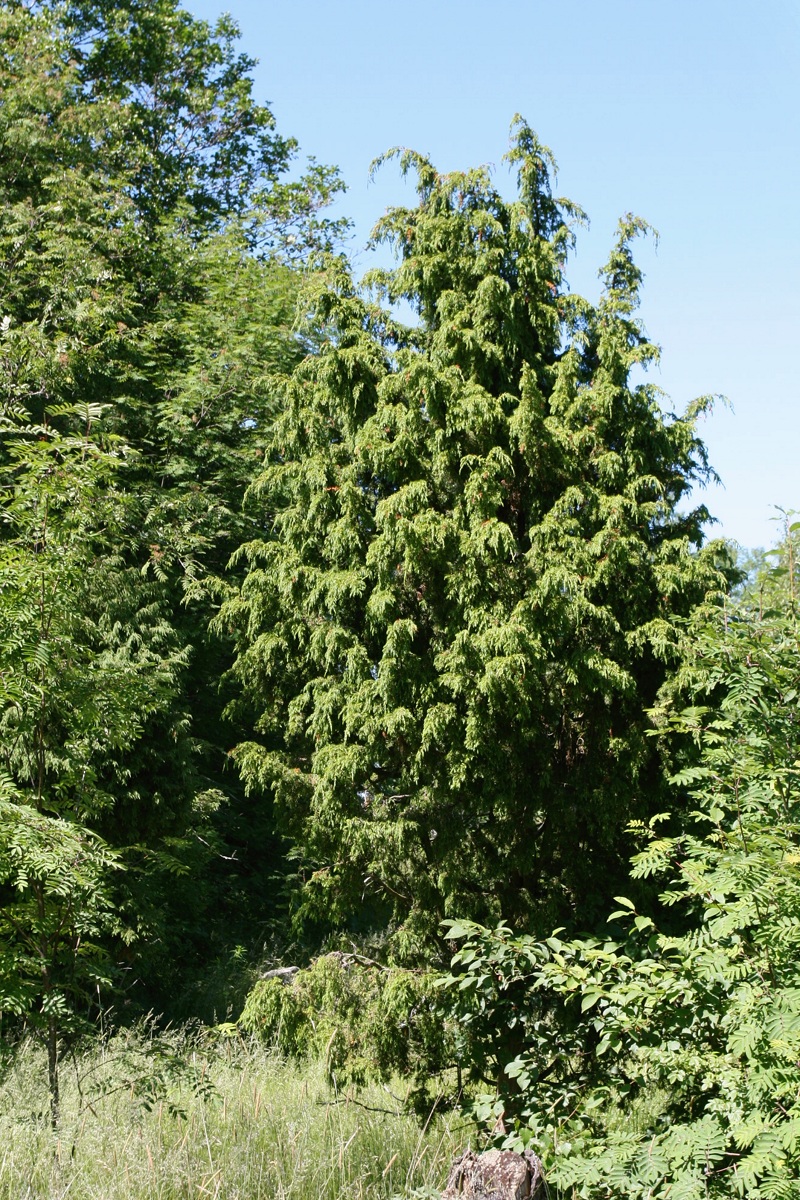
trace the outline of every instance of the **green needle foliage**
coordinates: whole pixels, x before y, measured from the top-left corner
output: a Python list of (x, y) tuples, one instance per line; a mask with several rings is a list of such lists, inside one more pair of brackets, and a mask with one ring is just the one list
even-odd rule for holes
[(308, 968), (295, 972), (290, 979), (273, 976), (256, 981), (236, 1025), (290, 1058), (324, 1061), (332, 1086), (362, 1088), (372, 1080), (389, 1084), (394, 1079), (415, 1079), (416, 1089), (408, 1089), (407, 1098), (423, 1119), (443, 1100), (452, 1108), (455, 1077), (450, 1071), (451, 1095), (444, 1097), (442, 1074), (454, 1065), (454, 1040), (452, 1024), (443, 1023), (435, 1001), (432, 971), (384, 967), (359, 955), (336, 952), (318, 957)]
[[(577, 210), (551, 195), (552, 159), (526, 124), (516, 121), (509, 159), (518, 174), (518, 197), (506, 202), (484, 169), (441, 176), (425, 158), (403, 151), (400, 166), (417, 177), (418, 207), (391, 210), (375, 231), (400, 257), (395, 270), (371, 274), (372, 297), (357, 288), (340, 259), (313, 281), (306, 303), (320, 349), (277, 382), (283, 410), (271, 429), (264, 468), (249, 490), (250, 510), (262, 531), (235, 556), (247, 577), (217, 623), (237, 639), (236, 677), (243, 697), (229, 711), (253, 714), (256, 734), (234, 752), (245, 783), (254, 795), (274, 793), (285, 831), (295, 840), (303, 889), (301, 916), (330, 924), (365, 917), (401, 927), (394, 950), (412, 954), (450, 913), (485, 919), (504, 914), (541, 928), (577, 911), (584, 921), (610, 896), (620, 872), (619, 833), (628, 819), (659, 806), (660, 770), (642, 709), (653, 704), (682, 651), (675, 618), (689, 615), (721, 582), (713, 549), (701, 550), (705, 509), (684, 507), (689, 488), (709, 471), (694, 424), (704, 400), (680, 417), (661, 411), (657, 389), (639, 379), (658, 354), (634, 317), (641, 279), (630, 245), (645, 226), (625, 217), (603, 275), (604, 293), (597, 307), (568, 292), (563, 274)], [(405, 327), (393, 313), (402, 300), (417, 310), (419, 324)]]
[(570, 941), (556, 935), (544, 941), (455, 921), (448, 936), (462, 941), (445, 988), (458, 998), (473, 1067), (495, 1086), (477, 1107), (485, 1120), (504, 1115), (511, 1144), (534, 1144), (550, 1165), (550, 1180), (569, 1197), (695, 1200), (708, 1197), (774, 1200), (796, 1196), (800, 1169), (800, 830), (798, 798), (798, 703), (800, 659), (796, 600), (795, 525), (782, 549), (778, 576), (761, 580), (777, 606), (761, 606), (756, 588), (727, 619), (698, 639), (698, 666), (705, 672), (705, 705), (654, 714), (664, 729), (671, 727), (697, 740), (699, 763), (672, 779), (675, 795), (695, 806), (688, 831), (671, 837), (660, 831), (664, 816), (637, 830), (647, 845), (633, 860), (633, 878), (654, 877), (663, 882), (666, 913), (656, 922), (624, 896), (611, 919), (616, 937)]

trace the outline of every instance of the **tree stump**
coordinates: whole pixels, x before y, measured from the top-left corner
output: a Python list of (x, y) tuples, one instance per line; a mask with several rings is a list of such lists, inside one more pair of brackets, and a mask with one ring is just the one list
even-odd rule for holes
[(541, 1162), (536, 1155), (529, 1151), (521, 1154), (510, 1151), (490, 1150), (480, 1154), (468, 1150), (458, 1158), (452, 1166), (442, 1200), (533, 1200), (543, 1192), (543, 1178)]

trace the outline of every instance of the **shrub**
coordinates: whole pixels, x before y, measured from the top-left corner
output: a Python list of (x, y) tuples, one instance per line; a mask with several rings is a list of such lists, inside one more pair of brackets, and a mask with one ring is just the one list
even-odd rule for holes
[(418, 1108), (428, 1108), (436, 1077), (456, 1064), (455, 1027), (442, 1013), (433, 989), (433, 972), (383, 967), (358, 955), (334, 952), (318, 957), (311, 966), (290, 976), (275, 976), (259, 980), (248, 996), (238, 1024), (245, 1030), (276, 1046), (284, 1055), (302, 1059), (324, 1058), (329, 1076), (338, 1085), (353, 1084), (360, 1087), (370, 1081), (388, 1082), (397, 1075), (414, 1081), (413, 1099)]

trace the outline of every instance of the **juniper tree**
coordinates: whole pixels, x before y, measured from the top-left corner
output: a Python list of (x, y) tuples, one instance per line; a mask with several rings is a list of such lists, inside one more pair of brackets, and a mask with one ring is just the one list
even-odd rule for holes
[[(256, 735), (234, 751), (245, 784), (255, 794), (273, 793), (300, 862), (304, 913), (336, 924), (364, 910), (403, 927), (398, 949), (428, 936), (446, 913), (548, 925), (571, 915), (587, 920), (620, 874), (620, 830), (659, 801), (660, 769), (645, 735), (644, 708), (653, 703), (680, 650), (675, 618), (688, 614), (721, 582), (712, 548), (702, 548), (706, 509), (686, 503), (692, 486), (710, 473), (696, 429), (701, 400), (680, 417), (662, 410), (658, 390), (638, 376), (658, 355), (635, 316), (641, 278), (630, 249), (644, 222), (626, 216), (604, 270), (602, 299), (594, 305), (569, 292), (564, 273), (578, 209), (552, 195), (553, 159), (526, 124), (516, 120), (509, 157), (519, 180), (517, 198), (505, 201), (485, 169), (441, 175), (425, 157), (402, 151), (400, 168), (417, 176), (418, 205), (389, 210), (374, 233), (397, 252), (397, 267), (373, 273), (361, 290), (341, 260), (333, 260), (307, 300), (322, 348), (277, 383), (284, 408), (248, 500), (263, 532), (238, 552), (248, 574), (218, 622), (235, 633), (240, 710), (253, 714)], [(414, 306), (419, 323), (405, 326), (395, 316), (398, 300)]]

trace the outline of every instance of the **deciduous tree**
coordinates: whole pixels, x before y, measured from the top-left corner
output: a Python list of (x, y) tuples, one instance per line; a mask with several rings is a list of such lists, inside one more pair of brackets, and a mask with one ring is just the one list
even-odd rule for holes
[[(272, 845), (270, 820), (251, 823), (225, 752), (234, 734), (223, 731), (218, 680), (230, 661), (226, 645), (206, 635), (214, 585), (233, 548), (258, 529), (240, 508), (245, 485), (259, 468), (274, 402), (265, 378), (271, 369), (289, 369), (305, 352), (292, 331), (299, 275), (310, 252), (331, 245), (342, 229), (320, 210), (340, 185), (333, 171), (313, 164), (295, 181), (285, 179), (296, 143), (277, 134), (271, 112), (253, 96), (250, 59), (236, 51), (236, 27), (228, 17), (213, 25), (195, 18), (174, 0), (19, 4), (0, 2), (0, 306), (3, 409), (31, 427), (56, 425), (60, 437), (85, 435), (81, 414), (88, 405), (103, 409), (103, 428), (132, 450), (117, 461), (113, 487), (126, 515), (114, 553), (87, 559), (98, 589), (128, 595), (128, 617), (146, 609), (159, 617), (165, 661), (179, 660), (169, 713), (143, 714), (115, 761), (116, 778), (105, 778), (109, 802), (87, 818), (88, 826), (114, 848), (140, 846), (118, 886), (141, 931), (136, 953), (151, 953), (150, 977), (164, 986), (145, 1003), (173, 1003), (190, 963), (207, 964), (213, 926), (229, 937), (231, 912), (250, 918), (241, 890), (258, 893)], [(0, 445), (0, 479), (13, 490), (30, 481), (5, 437)], [(60, 580), (64, 607), (82, 610), (81, 571)], [(159, 887), (154, 870), (180, 858), (193, 881), (181, 890), (169, 874)]]
[[(166, 736), (179, 734), (177, 700), (183, 655), (151, 589), (142, 586), (138, 571), (123, 566), (128, 503), (116, 480), (124, 447), (94, 434), (97, 411), (86, 405), (82, 411), (49, 413), (41, 424), (29, 424), (24, 413), (4, 416), (0, 425), (10, 465), (3, 475), (0, 508), (4, 536), (0, 544), (0, 887), (0, 1009), (23, 1018), (47, 1042), (52, 1122), (58, 1119), (58, 1064), (62, 1040), (99, 1001), (99, 986), (110, 981), (109, 935), (129, 935), (136, 920), (114, 905), (114, 873), (124, 865), (123, 846), (110, 847), (99, 833), (131, 784), (125, 756), (156, 717)], [(81, 419), (85, 427), (81, 435), (58, 433), (58, 420)]]

